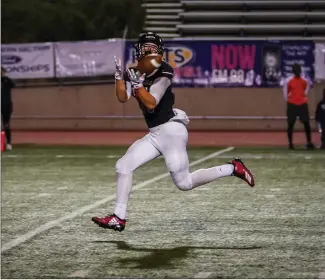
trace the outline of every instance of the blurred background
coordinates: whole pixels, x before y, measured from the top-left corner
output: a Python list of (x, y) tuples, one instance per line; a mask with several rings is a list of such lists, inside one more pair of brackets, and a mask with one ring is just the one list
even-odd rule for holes
[[(319, 0), (297, 1), (287, 0), (279, 1), (261, 0), (257, 1), (217, 0), (167, 0), (163, 1), (117, 0), (63, 0), (59, 1), (51, 0), (11, 1), (2, 1), (2, 65), (16, 84), (13, 94), (14, 110), (12, 120), (13, 131), (32, 130), (99, 130), (103, 131), (128, 130), (144, 130), (146, 127), (137, 104), (133, 101), (125, 105), (117, 102), (114, 92), (114, 55), (121, 57), (126, 68), (135, 62), (132, 45), (140, 33), (147, 31), (156, 32), (164, 38), (166, 47), (165, 59), (175, 68), (174, 84), (176, 97), (176, 106), (186, 111), (191, 118), (190, 130), (282, 131), (286, 128), (285, 113), (286, 107), (281, 88), (285, 78), (291, 74), (291, 68), (294, 63), (300, 64), (304, 74), (312, 85), (308, 99), (311, 118), (314, 117), (316, 106), (320, 99), (325, 77), (324, 55), (325, 21), (325, 1)], [(314, 132), (316, 128), (314, 120), (311, 124)], [(296, 129), (301, 130), (299, 123)]]

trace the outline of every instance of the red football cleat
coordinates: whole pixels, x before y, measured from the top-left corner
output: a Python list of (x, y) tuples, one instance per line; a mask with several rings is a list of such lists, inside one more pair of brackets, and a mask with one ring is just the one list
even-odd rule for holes
[(240, 178), (246, 182), (252, 187), (254, 187), (255, 183), (254, 181), (254, 177), (250, 171), (244, 164), (240, 158), (236, 158), (231, 161), (231, 164), (235, 165), (234, 166), (234, 171), (232, 175)]
[(115, 230), (120, 232), (124, 230), (125, 229), (126, 221), (126, 220), (121, 219), (114, 214), (111, 214), (111, 215), (104, 217), (92, 217), (92, 221), (101, 227)]

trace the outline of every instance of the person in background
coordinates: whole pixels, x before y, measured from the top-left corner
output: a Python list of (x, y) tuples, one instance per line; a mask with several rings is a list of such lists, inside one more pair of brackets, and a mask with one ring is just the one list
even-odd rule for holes
[(10, 124), (11, 116), (13, 109), (11, 91), (15, 86), (14, 82), (7, 76), (6, 71), (2, 66), (1, 69), (1, 111), (3, 128), (5, 132), (6, 138), (6, 147), (7, 151), (12, 149), (11, 140), (11, 131)]
[(323, 90), (323, 99), (318, 103), (315, 116), (316, 123), (320, 132), (321, 132), (321, 144), (320, 148), (323, 149), (325, 149), (325, 87)]
[(293, 135), (294, 127), (297, 117), (299, 117), (299, 119), (304, 125), (307, 142), (306, 149), (313, 149), (315, 148), (311, 140), (311, 129), (309, 119), (309, 113), (308, 109), (307, 96), (309, 89), (309, 85), (308, 80), (301, 76), (301, 66), (295, 63), (292, 68), (293, 75), (288, 77), (284, 82), (283, 89), (283, 93), (284, 97), (287, 102), (287, 122), (288, 126), (287, 128), (287, 132), (289, 143), (289, 149), (294, 149), (293, 139)]

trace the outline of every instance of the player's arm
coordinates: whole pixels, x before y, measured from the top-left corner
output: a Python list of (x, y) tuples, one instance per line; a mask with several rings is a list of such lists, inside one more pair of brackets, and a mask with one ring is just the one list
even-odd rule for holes
[(306, 83), (305, 88), (305, 94), (307, 97), (308, 92), (309, 94), (310, 86), (311, 86), (309, 81), (305, 78), (304, 79)]
[(121, 103), (123, 103), (127, 102), (130, 98), (132, 94), (132, 87), (131, 83), (128, 79), (128, 77), (126, 73), (124, 73), (124, 79), (122, 80), (115, 80), (115, 90), (117, 98)]
[(143, 104), (150, 110), (154, 109), (160, 101), (166, 91), (171, 84), (171, 79), (170, 79), (166, 77), (160, 77), (155, 80), (150, 88), (150, 92), (149, 92), (143, 87), (141, 87), (137, 89), (135, 89), (135, 95), (137, 95), (140, 99)]
[(115, 77), (115, 93), (117, 97), (118, 100), (122, 103), (123, 103), (127, 102), (131, 95), (131, 84), (128, 80), (128, 76), (125, 72), (124, 75), (122, 71), (121, 61), (119, 58), (115, 57), (114, 56), (116, 68)]
[(288, 99), (288, 88), (289, 84), (288, 79), (286, 79), (284, 80), (283, 89), (283, 95), (286, 102)]

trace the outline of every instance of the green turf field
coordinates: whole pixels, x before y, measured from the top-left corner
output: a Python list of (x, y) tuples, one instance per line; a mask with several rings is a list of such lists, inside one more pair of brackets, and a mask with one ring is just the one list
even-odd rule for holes
[[(44, 148), (32, 146), (18, 147), (2, 156), (2, 256), (1, 260), (2, 278), (202, 278), (325, 278), (325, 153), (320, 151), (288, 151), (284, 149), (262, 149), (242, 148), (227, 152), (191, 167), (192, 170), (222, 164), (236, 155), (241, 157), (256, 176), (256, 188), (250, 188), (242, 181), (235, 177), (224, 178), (188, 192), (179, 191), (168, 176), (157, 181), (157, 176), (167, 172), (163, 160), (158, 159), (137, 170), (134, 177), (135, 188), (129, 207), (129, 222), (125, 231), (120, 233), (100, 228), (91, 222), (91, 216), (106, 214), (113, 210), (115, 187), (115, 162), (124, 152), (126, 148), (81, 147), (77, 148), (61, 147)], [(189, 154), (192, 162), (224, 148), (210, 149), (190, 149)]]

